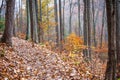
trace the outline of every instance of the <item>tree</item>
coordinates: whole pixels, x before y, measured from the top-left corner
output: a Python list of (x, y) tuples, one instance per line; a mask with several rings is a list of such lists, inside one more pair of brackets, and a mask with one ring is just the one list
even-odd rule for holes
[(59, 19), (60, 23), (59, 21), (60, 29), (60, 50), (62, 50), (62, 43), (64, 39), (64, 27), (62, 25), (62, 17), (61, 4), (61, 0), (59, 0)]
[(71, 27), (72, 22), (71, 24), (72, 18), (72, 0), (69, 0), (69, 9), (70, 7), (69, 14), (70, 14), (69, 17), (69, 35), (72, 31), (72, 25)]
[(48, 42), (50, 38), (49, 35), (51, 34), (49, 32), (50, 28), (49, 21), (50, 23), (49, 18), (49, 1), (47, 0), (47, 8), (46, 6), (47, 10), (47, 14), (46, 12), (47, 16), (46, 19), (47, 17), (47, 33), (48, 37), (47, 35), (48, 38)]
[(31, 33), (30, 23), (30, 13), (29, 4), (29, 0), (26, 0), (26, 5), (27, 17), (27, 27), (26, 36), (26, 40), (30, 39), (31, 37), (30, 33), (31, 35), (30, 31)]
[(104, 29), (105, 25), (105, 15), (106, 17), (105, 12), (105, 8), (106, 10), (105, 6), (105, 2), (103, 8), (102, 21), (102, 25), (100, 37), (100, 48), (102, 48), (103, 38)]
[(58, 13), (57, 15), (58, 9), (57, 2), (58, 1), (54, 0), (54, 5), (55, 9), (54, 7), (55, 18), (56, 28), (56, 44), (57, 48), (60, 43), (59, 35), (58, 24)]
[(91, 55), (91, 47), (90, 49), (91, 45), (91, 30), (90, 17), (90, 0), (84, 0), (84, 45), (88, 46), (88, 49), (85, 49), (84, 52), (85, 57), (90, 57)]
[(22, 27), (23, 22), (23, 18), (22, 9), (22, 0), (19, 0), (19, 28), (20, 32), (24, 31), (22, 30), (23, 26)]
[(5, 29), (3, 35), (1, 39), (1, 42), (5, 43), (9, 46), (12, 46), (12, 39), (13, 33), (14, 19), (14, 14), (15, 4), (15, 0), (8, 0), (7, 2), (6, 0), (7, 9), (6, 7), (5, 21)]
[(106, 0), (106, 4), (107, 18), (108, 32), (108, 59), (106, 72), (105, 76), (105, 80), (117, 80), (116, 77), (116, 56), (115, 41), (115, 34), (114, 36), (115, 32), (115, 0)]
[(97, 46), (96, 41), (96, 34), (95, 21), (95, 13), (94, 4), (94, 0), (92, 0), (92, 10), (93, 22), (93, 36), (94, 46), (96, 47)]
[(118, 0), (116, 0), (116, 47), (117, 61), (117, 78), (120, 78), (120, 1)]
[(63, 2), (63, 21), (62, 25), (64, 28), (65, 24), (65, 7), (66, 3), (65, 5), (65, 0)]
[(31, 28), (31, 38), (33, 42), (38, 43), (38, 32), (37, 29), (38, 31), (37, 27), (38, 29), (37, 21), (36, 12), (35, 1), (34, 0), (30, 0), (29, 4), (30, 10), (30, 14)]
[[(86, 45), (88, 45), (87, 39), (88, 41), (88, 34), (87, 36), (88, 32), (88, 27), (86, 26), (88, 26), (87, 22), (88, 24), (87, 15), (87, 2), (88, 1), (84, 0), (84, 29), (83, 27), (84, 31), (84, 45), (88, 46)], [(83, 52), (85, 57), (86, 57), (88, 53), (87, 49), (86, 48)]]
[(40, 20), (39, 25), (40, 25), (38, 29), (39, 29), (38, 32), (39, 30), (39, 35), (38, 33), (39, 37), (38, 35), (39, 39), (39, 42), (42, 43), (43, 43), (43, 33), (44, 35), (43, 29), (41, 25), (42, 21), (42, 2), (43, 1), (39, 0), (39, 4), (41, 4), (39, 6), (40, 10), (39, 8), (40, 14), (40, 15), (39, 19), (40, 17), (39, 22)]
[(81, 31), (82, 33), (81, 26), (80, 21), (81, 23), (80, 18), (80, 0), (78, 0), (78, 19), (79, 31), (78, 29), (79, 33), (78, 33), (80, 37), (82, 35)]
[(90, 20), (91, 22), (90, 18), (91, 20), (90, 11), (90, 0), (87, 0), (87, 14), (88, 26), (88, 35), (87, 33), (88, 37), (88, 57), (91, 58), (91, 24)]

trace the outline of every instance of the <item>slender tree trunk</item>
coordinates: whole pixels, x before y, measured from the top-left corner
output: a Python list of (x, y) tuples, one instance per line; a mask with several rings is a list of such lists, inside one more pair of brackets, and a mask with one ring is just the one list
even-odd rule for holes
[(63, 20), (62, 24), (63, 28), (63, 33), (64, 33), (65, 21), (65, 0), (63, 2)]
[(61, 4), (61, 0), (59, 0), (59, 19), (60, 23), (59, 21), (60, 29), (60, 51), (62, 51), (62, 43), (64, 39), (64, 32), (63, 31), (64, 29), (62, 25), (62, 17)]
[(94, 0), (92, 0), (92, 8), (93, 20), (93, 35), (94, 33), (93, 38), (95, 48), (97, 46), (96, 41), (96, 33), (95, 20), (95, 13), (94, 4)]
[(32, 37), (31, 36), (30, 34), (31, 34), (30, 21), (30, 13), (29, 9), (30, 11), (29, 6), (29, 0), (26, 0), (26, 5), (27, 17), (27, 27), (26, 36), (26, 40), (28, 40)]
[(81, 23), (80, 18), (80, 0), (78, 0), (78, 27), (79, 25), (78, 30), (79, 34), (78, 32), (79, 38), (82, 34), (81, 25), (80, 21)]
[[(84, 0), (84, 29), (83, 27), (84, 31), (84, 45), (88, 46), (88, 25), (87, 12), (87, 0)], [(84, 56), (85, 57), (89, 56), (88, 55), (88, 50), (86, 49), (83, 50)]]
[(58, 13), (57, 15), (58, 10), (57, 1), (55, 0), (54, 1), (55, 10), (54, 8), (55, 17), (56, 29), (56, 46), (58, 47), (60, 43), (59, 33), (58, 26)]
[(7, 5), (5, 17), (5, 29), (2, 37), (1, 42), (5, 43), (9, 46), (12, 46), (12, 39), (13, 33), (14, 19), (14, 14), (15, 4), (15, 0), (8, 0), (7, 3)]
[(115, 8), (114, 4), (115, 6), (115, 1), (113, 0), (106, 0), (106, 6), (107, 10), (106, 8), (107, 12), (107, 17), (108, 31), (108, 59), (106, 72), (105, 76), (105, 80), (117, 80), (116, 77), (116, 59), (115, 44), (115, 34), (114, 36), (115, 32), (115, 13), (114, 9), (115, 11), (114, 6)]
[(47, 1), (47, 14), (46, 12), (47, 16), (47, 34), (48, 42), (50, 40), (50, 36), (49, 29), (50, 29), (49, 22), (49, 7), (48, 0)]
[(69, 0), (69, 8), (70, 8), (69, 12), (70, 10), (69, 15), (70, 13), (69, 18), (69, 34), (71, 34), (72, 30), (71, 22), (72, 20), (72, 9), (71, 11), (72, 7), (72, 0)]
[(90, 14), (90, 0), (84, 0), (84, 45), (88, 46), (88, 49), (85, 49), (84, 52), (85, 57), (91, 58), (91, 26), (90, 17), (91, 19)]
[(39, 36), (40, 38), (39, 31), (40, 33), (39, 29), (40, 30), (38, 18), (39, 18), (38, 15), (38, 0), (35, 0), (35, 8), (36, 14), (37, 26), (37, 34), (36, 32), (37, 36), (36, 36), (38, 39), (39, 44), (40, 43)]
[(91, 58), (91, 23), (90, 20), (91, 22), (90, 9), (90, 0), (87, 0), (87, 13), (88, 25), (88, 57)]
[(38, 4), (37, 0), (35, 0), (35, 6), (36, 14), (37, 24), (38, 22)]
[(120, 1), (118, 0), (116, 0), (116, 46), (117, 60), (117, 78), (120, 79)]
[(100, 48), (102, 48), (103, 38), (104, 27), (105, 23), (104, 24), (105, 20), (105, 5), (104, 5), (103, 9), (103, 13), (102, 16), (103, 14), (102, 19), (102, 27), (101, 31), (100, 44)]
[(43, 36), (44, 34), (43, 29), (41, 23), (42, 25), (42, 2), (43, 1), (39, 0), (40, 8), (40, 22), (38, 30), (39, 28), (38, 32), (39, 30), (39, 42), (42, 43), (43, 43)]
[(19, 0), (19, 29), (21, 33), (23, 30), (23, 28), (22, 23), (23, 25), (22, 16), (22, 0)]
[(37, 27), (38, 29), (37, 25), (36, 12), (35, 5), (35, 1), (34, 0), (30, 0), (29, 4), (30, 2), (29, 7), (30, 5), (30, 13), (31, 27), (31, 38), (33, 42), (38, 43), (38, 33), (37, 29), (38, 31)]

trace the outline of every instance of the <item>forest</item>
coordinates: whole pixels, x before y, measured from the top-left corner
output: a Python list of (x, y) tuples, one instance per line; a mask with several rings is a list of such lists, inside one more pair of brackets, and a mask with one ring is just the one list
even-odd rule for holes
[(120, 80), (120, 0), (0, 0), (0, 80)]

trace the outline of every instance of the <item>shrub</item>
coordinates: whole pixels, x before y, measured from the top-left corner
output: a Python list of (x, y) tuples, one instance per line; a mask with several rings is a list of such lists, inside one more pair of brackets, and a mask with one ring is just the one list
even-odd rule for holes
[(87, 47), (83, 45), (83, 41), (82, 38), (77, 36), (77, 35), (73, 33), (69, 35), (65, 40), (65, 45), (64, 43), (65, 47), (65, 51), (66, 50), (72, 53), (79, 53), (84, 49)]

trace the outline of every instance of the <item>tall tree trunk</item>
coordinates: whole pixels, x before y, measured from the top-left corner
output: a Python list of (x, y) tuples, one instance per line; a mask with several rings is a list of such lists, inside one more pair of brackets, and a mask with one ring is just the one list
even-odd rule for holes
[(115, 32), (115, 13), (114, 9), (115, 11), (114, 7), (115, 8), (114, 4), (115, 6), (115, 1), (113, 0), (106, 0), (106, 4), (107, 16), (108, 32), (108, 59), (106, 72), (105, 76), (105, 80), (117, 80), (116, 77), (116, 59), (115, 44), (115, 34), (114, 36)]
[(39, 36), (39, 42), (42, 43), (43, 43), (43, 36), (44, 34), (43, 29), (41, 23), (42, 25), (42, 0), (39, 0), (40, 8), (40, 17), (39, 28), (38, 27), (39, 31), (38, 29), (39, 33), (38, 36), (39, 34), (38, 38)]
[(91, 22), (90, 9), (90, 0), (87, 0), (87, 13), (88, 25), (88, 57), (91, 58), (91, 23), (90, 20)]
[[(64, 29), (65, 26), (65, 0), (63, 2), (63, 18), (62, 25)], [(63, 31), (64, 33), (64, 30)]]
[(31, 34), (30, 36), (31, 33), (30, 22), (30, 13), (29, 4), (29, 0), (26, 0), (26, 5), (27, 17), (27, 27), (26, 36), (26, 40), (30, 39), (31, 38)]
[(13, 33), (14, 19), (14, 14), (15, 4), (15, 0), (8, 0), (7, 3), (7, 5), (5, 17), (5, 29), (2, 37), (1, 42), (5, 43), (9, 46), (12, 46), (12, 39)]
[(19, 29), (21, 33), (23, 30), (23, 28), (22, 23), (23, 25), (22, 16), (23, 18), (22, 11), (22, 0), (19, 0)]
[(58, 26), (58, 13), (57, 15), (58, 10), (57, 1), (55, 0), (54, 1), (55, 10), (54, 8), (55, 17), (56, 29), (56, 46), (58, 47), (60, 43), (59, 33)]
[(96, 33), (95, 20), (95, 13), (94, 4), (94, 0), (92, 0), (92, 8), (93, 20), (93, 35), (94, 33), (93, 38), (95, 48), (97, 46), (96, 41)]
[(103, 36), (104, 28), (105, 22), (104, 24), (105, 20), (105, 4), (103, 8), (102, 21), (102, 26), (101, 31), (100, 44), (100, 48), (102, 48), (103, 40)]
[[(84, 0), (84, 29), (83, 27), (84, 33), (84, 45), (88, 46), (88, 26), (87, 13), (87, 0)], [(84, 56), (85, 57), (87, 57), (88, 53), (88, 50), (86, 49), (83, 50)]]
[(71, 34), (72, 30), (71, 24), (72, 18), (72, 9), (71, 11), (72, 7), (72, 0), (69, 0), (69, 9), (70, 7), (69, 14), (70, 14), (69, 17), (69, 34)]
[(64, 29), (62, 25), (62, 17), (61, 4), (61, 0), (59, 0), (59, 19), (60, 23), (59, 21), (60, 29), (60, 51), (62, 51), (62, 43), (64, 39), (64, 32), (63, 31)]
[(78, 32), (79, 38), (82, 34), (81, 26), (80, 19), (80, 0), (78, 0), (78, 27), (79, 25), (78, 30), (79, 34)]
[(39, 1), (35, 0), (35, 6), (36, 14), (37, 24), (38, 22), (38, 2)]
[(38, 14), (39, 14), (38, 11), (38, 0), (35, 0), (35, 8), (36, 14), (37, 26), (37, 34), (38, 38), (37, 36), (38, 40), (39, 44), (40, 43), (39, 36), (39, 24), (38, 17), (39, 19)]
[(116, 0), (116, 46), (117, 60), (117, 78), (120, 79), (120, 1), (118, 0)]
[(30, 2), (29, 7), (30, 5), (30, 13), (31, 27), (31, 38), (33, 42), (38, 43), (38, 33), (37, 29), (38, 31), (37, 27), (38, 29), (37, 24), (36, 12), (35, 1), (34, 0), (30, 0), (29, 4)]
[(91, 29), (90, 16), (90, 1), (88, 0), (84, 0), (84, 45), (88, 46), (88, 49), (85, 49), (84, 52), (85, 57), (86, 57), (90, 58), (91, 56)]
[(50, 29), (49, 22), (49, 5), (48, 0), (47, 1), (47, 14), (46, 12), (47, 16), (47, 19), (46, 17), (47, 21), (47, 37), (49, 42), (50, 38), (49, 40), (50, 36), (48, 35), (50, 35), (49, 30)]

